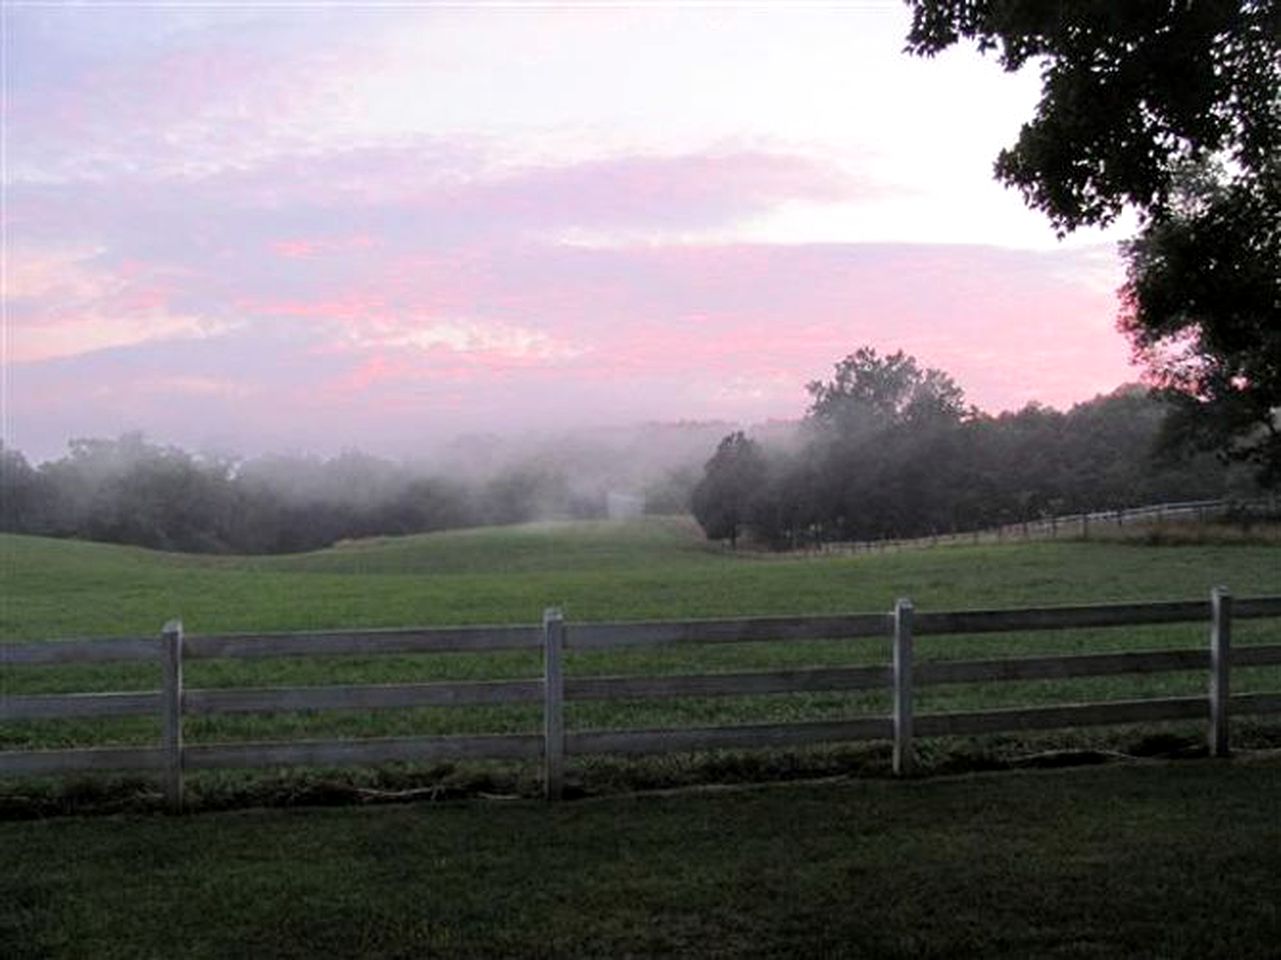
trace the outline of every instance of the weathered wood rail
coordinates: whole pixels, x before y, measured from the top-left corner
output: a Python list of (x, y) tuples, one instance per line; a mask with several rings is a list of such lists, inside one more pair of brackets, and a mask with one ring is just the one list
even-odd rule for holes
[[(0, 777), (130, 769), (159, 772), (171, 805), (181, 807), (185, 771), (217, 768), (354, 765), (475, 758), (541, 760), (547, 797), (560, 797), (566, 756), (605, 753), (634, 755), (723, 748), (745, 749), (847, 741), (892, 740), (895, 773), (911, 772), (914, 738), (1172, 720), (1204, 719), (1211, 753), (1228, 753), (1230, 715), (1281, 713), (1281, 692), (1231, 696), (1230, 667), (1281, 665), (1281, 644), (1231, 647), (1233, 619), (1281, 618), (1281, 595), (1234, 600), (1224, 588), (1217, 588), (1208, 600), (996, 610), (917, 613), (909, 600), (900, 600), (890, 613), (627, 623), (567, 623), (557, 610), (548, 610), (541, 625), (185, 637), (180, 621), (167, 622), (158, 638), (95, 639), (0, 645), (0, 666), (159, 661), (163, 687), (156, 691), (3, 696), (0, 700), (0, 722), (65, 717), (110, 717), (157, 714), (164, 720), (160, 745), (0, 752)], [(513, 680), (230, 689), (184, 689), (183, 664), (202, 659), (502, 651), (542, 649), (544, 676)], [(236, 743), (183, 743), (183, 717), (217, 714), (542, 703), (543, 733)], [(566, 731), (565, 701), (730, 696), (889, 689), (893, 702), (891, 713), (822, 721), (666, 729)], [(565, 676), (562, 652), (638, 646), (879, 637), (893, 638), (893, 658), (890, 664), (668, 676)], [(1207, 671), (1206, 696), (1156, 698), (916, 715), (912, 696), (919, 686), (1144, 674), (1170, 671)], [(1199, 621), (1209, 625), (1209, 645), (1203, 648), (914, 663), (915, 636), (1131, 626)]]

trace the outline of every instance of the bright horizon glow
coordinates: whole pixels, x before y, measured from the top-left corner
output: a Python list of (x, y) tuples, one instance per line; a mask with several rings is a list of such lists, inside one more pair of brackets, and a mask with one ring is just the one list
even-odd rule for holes
[(959, 49), (927, 61), (901, 53), (909, 14), (901, 3), (374, 4), (370, 5), (122, 4), (5, 6), (4, 441), (38, 460), (57, 455), (73, 436), (111, 436), (133, 429), (192, 448), (414, 454), (465, 432), (525, 433), (656, 420), (758, 421), (799, 417), (806, 384), (862, 344), (906, 352), (955, 376), (972, 402), (993, 413), (1035, 401), (1066, 407), (1136, 378), (1115, 321), (1122, 270), (1114, 247), (1125, 226), (1056, 239), (1044, 219), (991, 179), (992, 160), (1033, 111), (1040, 82)]

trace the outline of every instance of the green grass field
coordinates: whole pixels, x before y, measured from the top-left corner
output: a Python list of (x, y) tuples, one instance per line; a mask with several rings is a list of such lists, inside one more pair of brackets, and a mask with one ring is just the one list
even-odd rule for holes
[[(624, 523), (559, 523), (363, 541), (305, 555), (245, 558), (171, 555), (115, 546), (11, 536), (0, 538), (6, 592), (0, 622), (7, 641), (102, 635), (154, 635), (169, 617), (182, 617), (189, 633), (522, 622), (536, 622), (547, 605), (561, 606), (571, 621), (881, 611), (906, 594), (925, 610), (1204, 597), (1213, 584), (1226, 583), (1239, 595), (1281, 593), (1281, 548), (1255, 544), (1148, 546), (1133, 542), (1053, 542), (949, 547), (884, 554), (814, 558), (731, 553), (705, 542), (690, 522), (672, 519)], [(536, 706), (477, 706), (373, 712), (342, 711), (188, 718), (187, 742), (538, 731), (542, 717)], [(540, 675), (537, 653), (192, 662), (185, 679), (190, 688), (511, 678)], [(568, 710), (569, 729), (681, 726), (830, 719), (887, 711), (888, 691), (573, 703)], [(569, 674), (642, 674), (726, 671), (887, 662), (888, 640), (866, 639), (640, 649), (569, 655)], [(574, 761), (575, 790), (885, 768), (883, 745), (758, 758), (672, 757), (623, 764), (600, 758)], [(278, 776), (219, 774), (191, 778), (196, 797), (218, 807), (239, 797), (311, 796), (317, 774), (327, 783), (469, 783), (517, 792), (536, 788), (529, 770), (443, 765), (420, 770), (295, 772)], [(929, 687), (918, 692), (918, 709), (925, 711), (1200, 693), (1205, 676), (1178, 673), (1047, 682)], [(951, 659), (1057, 652), (1202, 646), (1203, 625), (920, 639), (918, 656)], [(927, 769), (946, 769), (1070, 745), (1138, 750), (1172, 729), (1189, 745), (1199, 735), (1194, 725), (921, 743)], [(0, 748), (12, 749), (156, 742), (156, 718), (20, 721), (0, 725)], [(0, 667), (0, 691), (15, 694), (142, 689), (158, 686), (158, 668), (143, 663), (39, 668)], [(1237, 670), (1235, 691), (1281, 690), (1281, 669)], [(1236, 642), (1277, 642), (1278, 623), (1239, 623)], [(1244, 724), (1245, 742), (1268, 745), (1277, 737), (1268, 724)], [(96, 788), (78, 783), (77, 796), (96, 796)], [(255, 793), (246, 782), (277, 784)]]
[(1281, 591), (1281, 548), (1253, 545), (1147, 547), (1122, 543), (1047, 542), (975, 547), (962, 546), (850, 557), (801, 558), (730, 554), (704, 542), (691, 522), (664, 519), (622, 524), (594, 522), (495, 528), (353, 543), (310, 554), (252, 558), (173, 555), (117, 546), (0, 535), (0, 566), (6, 586), (0, 617), (0, 640), (25, 640), (94, 635), (154, 634), (168, 617), (181, 616), (193, 633), (337, 627), (536, 622), (546, 606), (561, 605), (572, 620), (615, 620), (887, 610), (897, 596), (911, 595), (921, 610), (1201, 597), (1216, 583), (1227, 583), (1238, 595)]
[(972, 776), (909, 782), (868, 780), (597, 800), (551, 806), (534, 801), (240, 812), (187, 817), (101, 817), (0, 824), (0, 954), (11, 960), (46, 958), (577, 957), (650, 956), (775, 957), (1059, 957), (1266, 958), (1281, 941), (1281, 833), (1274, 800), (1281, 792), (1281, 762), (1251, 763), (1207, 761)]
[[(1274, 810), (1281, 779), (1278, 724), (1235, 724), (1239, 760), (1163, 762), (890, 781), (885, 744), (623, 760), (584, 757), (571, 766), (572, 793), (600, 795), (552, 807), (535, 800), (537, 770), (500, 764), (202, 774), (188, 780), (195, 817), (159, 817), (155, 784), (138, 777), (0, 782), (0, 957), (814, 956), (1036, 956), (1271, 957), (1281, 934), (1281, 837)], [(926, 610), (1203, 597), (1220, 582), (1240, 596), (1281, 593), (1281, 548), (1258, 544), (1033, 543), (810, 559), (731, 554), (708, 546), (681, 521), (533, 526), (348, 544), (314, 554), (274, 558), (184, 557), (103, 545), (1, 537), (3, 641), (156, 633), (164, 620), (179, 615), (191, 633), (536, 621), (549, 604), (580, 620), (883, 611), (904, 594)], [(505, 654), (191, 662), (189, 687), (537, 676), (537, 655)], [(537, 730), (537, 708), (475, 708), (188, 718), (187, 741)], [(845, 716), (887, 709), (886, 695), (863, 693), (571, 704), (570, 728), (729, 723)], [(577, 674), (721, 671), (886, 661), (885, 640), (703, 646), (571, 655), (566, 669)], [(1021, 765), (1047, 750), (1086, 747), (1152, 754), (1184, 751), (1204, 734), (1196, 724), (918, 742), (926, 773)], [(919, 638), (919, 656), (948, 658), (1203, 645), (1204, 625), (988, 636)], [(927, 688), (917, 693), (920, 710), (1203, 691), (1204, 675), (1168, 674), (1147, 677)], [(157, 670), (130, 664), (0, 669), (0, 694), (155, 687)], [(155, 741), (157, 723), (139, 719), (0, 724), (0, 749)], [(818, 777), (834, 781), (620, 796), (633, 789)], [(1281, 689), (1281, 670), (1236, 670), (1234, 690)], [(1238, 623), (1236, 643), (1281, 641), (1281, 623)], [(398, 793), (463, 802), (385, 803)], [(83, 810), (97, 815), (23, 819)]]

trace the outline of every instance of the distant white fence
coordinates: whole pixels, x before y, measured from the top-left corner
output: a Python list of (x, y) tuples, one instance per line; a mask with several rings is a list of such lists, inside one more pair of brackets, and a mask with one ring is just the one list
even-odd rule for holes
[[(911, 771), (915, 736), (945, 736), (1186, 719), (1205, 720), (1212, 754), (1228, 753), (1230, 715), (1281, 713), (1281, 692), (1230, 695), (1230, 667), (1281, 665), (1281, 644), (1231, 647), (1232, 620), (1281, 617), (1281, 596), (1233, 600), (1221, 587), (1208, 600), (982, 611), (916, 612), (909, 600), (900, 600), (891, 613), (629, 623), (569, 623), (554, 609), (537, 625), (185, 637), (181, 623), (171, 620), (158, 638), (95, 639), (0, 645), (0, 665), (6, 667), (159, 660), (163, 667), (160, 691), (7, 696), (0, 700), (0, 721), (159, 714), (164, 724), (159, 746), (0, 751), (0, 777), (112, 770), (159, 770), (171, 806), (182, 807), (184, 771), (220, 768), (355, 765), (482, 758), (541, 760), (547, 797), (561, 796), (565, 756), (600, 754), (638, 755), (709, 749), (778, 747), (828, 742), (892, 740), (895, 773)], [(542, 649), (544, 676), (520, 680), (238, 689), (185, 689), (182, 666), (188, 660), (499, 651)], [(217, 714), (323, 710), (375, 710), (430, 706), (543, 703), (543, 733), (304, 741), (184, 744), (183, 717)], [(894, 697), (891, 714), (857, 716), (842, 720), (665, 729), (565, 731), (564, 704), (568, 700), (737, 696), (888, 688)], [(873, 637), (893, 637), (892, 664), (674, 676), (564, 676), (563, 650), (601, 650), (643, 645), (725, 643)], [(1208, 672), (1207, 695), (915, 715), (912, 693), (924, 685), (1051, 679), (1192, 670)], [(915, 636), (1128, 626), (1199, 621), (1209, 624), (1209, 648), (914, 663)]]
[(1260, 498), (1189, 501), (1079, 513), (1040, 518), (959, 532), (934, 534), (907, 538), (886, 538), (858, 541), (827, 541), (816, 544), (811, 550), (821, 554), (842, 554), (935, 546), (945, 544), (995, 542), (1066, 537), (1089, 538), (1092, 534), (1109, 528), (1168, 522), (1206, 521), (1230, 518), (1248, 519), (1281, 516), (1281, 498), (1273, 496)]

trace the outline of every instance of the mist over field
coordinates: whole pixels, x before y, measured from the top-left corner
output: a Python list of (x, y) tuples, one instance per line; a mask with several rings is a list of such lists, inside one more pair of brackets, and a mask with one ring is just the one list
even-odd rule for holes
[[(733, 424), (687, 423), (566, 432), (544, 437), (504, 438), (492, 435), (462, 436), (433, 455), (401, 460), (378, 457), (352, 449), (330, 457), (302, 454), (274, 454), (252, 457), (192, 453), (133, 433), (114, 438), (74, 440), (64, 456), (31, 465), (19, 450), (0, 449), (0, 529), (200, 552), (285, 552), (325, 547), (340, 539), (539, 520), (639, 516), (642, 512), (683, 513), (708, 454)], [(788, 429), (782, 425), (763, 431), (772, 435)]]
[(1119, 3), (1020, 0), (0, 0), (0, 960), (98, 957), (1053, 957), (1277, 958), (1281, 935), (1281, 259), (1281, 0)]
[[(32, 464), (19, 449), (0, 448), (0, 531), (116, 542), (184, 552), (277, 553), (320, 549), (345, 539), (549, 520), (598, 519), (693, 513), (708, 538), (783, 550), (835, 540), (897, 538), (966, 530), (1075, 512), (1138, 506), (1166, 501), (1252, 495), (1258, 490), (1248, 470), (1205, 455), (1179, 455), (1163, 447), (1170, 412), (1164, 400), (1139, 387), (1123, 388), (1062, 412), (1038, 405), (993, 417), (965, 404), (963, 392), (941, 371), (923, 370), (909, 357), (864, 351), (841, 362), (836, 380), (808, 386), (813, 402), (804, 419), (751, 425), (694, 421), (511, 438), (492, 435), (461, 436), (432, 455), (394, 461), (352, 449), (330, 457), (282, 453), (245, 457), (195, 452), (151, 441), (141, 433), (73, 441), (64, 456)], [(862, 365), (852, 381), (838, 373)]]
[[(1093, 401), (1136, 379), (1128, 340), (1118, 327), (1126, 220), (1082, 221), (1066, 236), (992, 177), (992, 161), (1035, 105), (1039, 80), (1033, 71), (1003, 71), (974, 51), (951, 50), (925, 63), (902, 52), (912, 17), (906, 4), (877, 2), (824, 9), (720, 9), (644, 4), (601, 10), (540, 4), (303, 8), (133, 8), (128, 22), (95, 5), (6, 7), (6, 278), (0, 408), (5, 530), (211, 552), (304, 550), (347, 538), (522, 521), (694, 510), (709, 537), (783, 547), (846, 538), (906, 536), (1157, 499), (1228, 495), (1250, 482), (1204, 457), (1159, 461), (1166, 415), (1152, 400)], [(859, 349), (918, 358), (965, 388), (936, 418), (877, 401), (858, 417), (819, 411), (804, 386)]]

